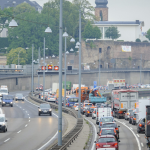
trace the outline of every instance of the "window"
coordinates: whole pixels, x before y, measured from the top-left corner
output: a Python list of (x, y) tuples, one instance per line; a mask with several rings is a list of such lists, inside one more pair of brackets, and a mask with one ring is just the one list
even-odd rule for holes
[(101, 35), (102, 33), (101, 39), (103, 39), (103, 27), (100, 27)]
[(105, 34), (108, 28), (109, 27), (104, 27), (104, 39), (110, 39), (108, 38), (107, 38)]

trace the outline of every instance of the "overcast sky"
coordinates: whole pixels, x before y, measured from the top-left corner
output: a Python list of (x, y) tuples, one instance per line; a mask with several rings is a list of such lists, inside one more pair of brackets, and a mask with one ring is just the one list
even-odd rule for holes
[[(150, 30), (150, 21), (149, 17), (150, 13), (150, 0), (108, 0), (109, 14), (109, 21), (133, 21), (137, 20), (144, 21), (145, 25), (144, 29), (143, 27), (143, 32), (146, 32), (149, 28)], [(44, 6), (42, 5), (50, 0), (30, 0), (32, 1), (36, 1), (42, 6)], [(88, 0), (95, 8), (96, 4), (95, 6), (95, 0)], [(68, 0), (70, 1), (72, 0)]]

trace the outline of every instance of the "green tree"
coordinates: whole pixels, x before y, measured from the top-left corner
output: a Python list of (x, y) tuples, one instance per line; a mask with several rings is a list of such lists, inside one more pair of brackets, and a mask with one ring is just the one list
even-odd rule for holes
[(138, 38), (137, 37), (136, 42), (140, 42), (142, 41)]
[(147, 42), (149, 41), (145, 40), (142, 42), (149, 43)]
[(112, 40), (117, 39), (122, 35), (120, 35), (118, 30), (117, 27), (110, 27), (106, 30), (105, 35), (108, 39), (109, 38), (114, 39)]
[(83, 34), (83, 37), (86, 38), (92, 39), (95, 38), (100, 39), (102, 34), (101, 33), (100, 29), (97, 27), (93, 27), (89, 21), (85, 27)]
[(147, 32), (146, 38), (147, 37), (150, 41), (150, 28)]
[(8, 66), (10, 64), (18, 64), (18, 53), (19, 55), (19, 64), (21, 65), (25, 65), (27, 60), (27, 57), (26, 50), (20, 47), (19, 47), (15, 49), (11, 49), (7, 56), (7, 62)]

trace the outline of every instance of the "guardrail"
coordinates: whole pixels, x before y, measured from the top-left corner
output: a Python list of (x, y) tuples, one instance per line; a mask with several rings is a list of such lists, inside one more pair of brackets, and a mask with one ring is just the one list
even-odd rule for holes
[[(83, 127), (83, 118), (78, 118), (77, 112), (68, 108), (62, 106), (62, 111), (71, 115), (77, 119), (77, 122), (74, 128), (69, 132), (65, 135), (63, 136), (62, 141), (62, 146), (58, 146), (57, 143), (56, 141), (53, 146), (50, 146), (46, 149), (49, 150), (66, 150), (69, 145), (76, 139)], [(38, 94), (36, 92), (35, 96), (32, 96), (30, 92), (29, 96), (31, 99), (39, 103), (45, 103), (45, 101), (39, 100), (41, 99), (34, 97)], [(54, 109), (58, 109), (58, 105), (54, 104), (55, 103), (50, 103), (51, 107)]]

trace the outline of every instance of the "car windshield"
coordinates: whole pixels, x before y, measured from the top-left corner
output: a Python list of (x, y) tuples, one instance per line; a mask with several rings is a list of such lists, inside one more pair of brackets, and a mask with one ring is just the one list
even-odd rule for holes
[(12, 100), (13, 98), (13, 96), (7, 95), (3, 95), (3, 99), (6, 100)]
[(91, 104), (85, 104), (85, 107), (91, 107), (93, 105)]
[(0, 89), (0, 93), (8, 93), (8, 90), (6, 89)]
[(101, 135), (114, 134), (114, 129), (106, 129), (102, 130), (102, 131)]
[(106, 124), (104, 124), (103, 123), (102, 128), (115, 128), (116, 126), (116, 124), (114, 123), (110, 123)]
[(91, 110), (93, 113), (94, 109), (95, 108), (90, 108), (90, 112)]
[(23, 97), (23, 95), (21, 94), (16, 94), (16, 97)]
[(50, 108), (50, 105), (48, 104), (42, 104), (41, 103), (40, 108)]
[(4, 122), (4, 117), (0, 117), (0, 122)]
[(113, 118), (112, 118), (108, 117), (110, 118), (102, 118), (102, 122), (113, 122)]
[(108, 138), (100, 138), (99, 137), (98, 142), (101, 143), (114, 142), (116, 141), (115, 138), (111, 137), (111, 138), (106, 137)]

